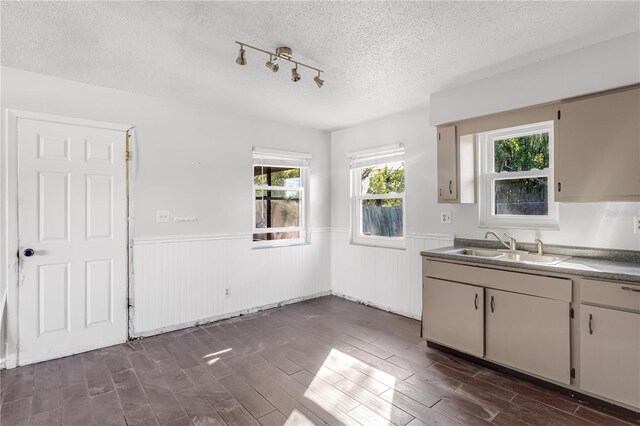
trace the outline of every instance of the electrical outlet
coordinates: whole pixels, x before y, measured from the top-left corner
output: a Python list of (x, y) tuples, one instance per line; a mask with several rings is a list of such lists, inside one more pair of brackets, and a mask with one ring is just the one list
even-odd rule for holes
[(443, 212), (441, 212), (441, 223), (444, 224), (451, 224), (452, 222), (452, 213), (447, 211)]
[(634, 232), (635, 234), (640, 233), (640, 216), (637, 216), (633, 218), (634, 220)]
[(156, 213), (156, 222), (159, 223), (166, 223), (170, 222), (170, 212), (167, 210), (157, 210)]
[(225, 298), (229, 298), (230, 296), (230, 288), (225, 288), (224, 291), (224, 296)]

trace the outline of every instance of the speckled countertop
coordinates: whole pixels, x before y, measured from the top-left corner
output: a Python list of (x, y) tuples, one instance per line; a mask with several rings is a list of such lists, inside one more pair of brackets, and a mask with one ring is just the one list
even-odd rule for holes
[[(458, 248), (468, 247), (485, 248), (502, 248), (492, 241), (460, 239), (456, 239), (453, 246), (435, 249), (421, 252), (422, 256), (448, 260), (462, 261), (470, 263), (500, 266), (522, 269), (560, 273), (587, 277), (591, 278), (618, 281), (640, 285), (640, 251), (594, 249), (578, 247), (556, 246), (545, 246), (545, 254), (552, 254), (563, 255), (572, 257), (555, 265), (523, 263), (493, 258), (474, 257), (446, 252)], [(535, 245), (518, 245), (518, 249), (535, 253)]]

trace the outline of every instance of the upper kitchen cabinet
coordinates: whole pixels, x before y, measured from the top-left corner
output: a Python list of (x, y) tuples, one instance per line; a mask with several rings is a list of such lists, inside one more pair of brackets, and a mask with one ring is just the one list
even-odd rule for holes
[(457, 172), (458, 168), (457, 153), (457, 144), (456, 125), (441, 127), (437, 128), (437, 150), (438, 172), (438, 202), (452, 202), (456, 201), (458, 197), (457, 192)]
[(459, 136), (455, 125), (437, 127), (437, 156), (438, 178), (438, 203), (475, 203), (475, 170), (474, 153), (475, 135), (467, 135)]
[(555, 160), (555, 200), (571, 202), (608, 201), (640, 201), (640, 88), (635, 88), (563, 102), (559, 106), (556, 119)]

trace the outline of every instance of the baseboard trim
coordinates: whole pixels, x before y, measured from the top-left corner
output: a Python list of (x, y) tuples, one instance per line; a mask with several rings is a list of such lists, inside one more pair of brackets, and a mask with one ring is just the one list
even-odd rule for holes
[(163, 327), (138, 333), (131, 330), (130, 340), (136, 340), (169, 332), (225, 320), (279, 307), (296, 303), (321, 297), (331, 295), (331, 290), (315, 293), (311, 295), (303, 296), (282, 301), (241, 310), (193, 321)]
[(640, 412), (635, 411), (584, 393), (578, 392), (573, 389), (558, 385), (499, 364), (467, 354), (431, 341), (427, 340), (426, 343), (428, 347), (447, 353), (471, 362), (497, 371), (534, 384), (547, 389), (572, 397), (578, 402), (591, 404), (611, 413), (623, 415), (635, 420), (640, 420)]
[(421, 315), (415, 316), (407, 312), (402, 311), (393, 309), (389, 307), (381, 306), (377, 304), (372, 302), (359, 299), (355, 297), (350, 296), (340, 292), (332, 291), (331, 294), (345, 299), (354, 302), (358, 303), (391, 313), (405, 317), (417, 320), (421, 320)]

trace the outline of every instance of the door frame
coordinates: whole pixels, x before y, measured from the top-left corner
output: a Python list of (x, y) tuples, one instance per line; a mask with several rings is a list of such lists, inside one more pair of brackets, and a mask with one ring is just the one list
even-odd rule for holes
[[(0, 316), (0, 322), (7, 322), (2, 324), (4, 341), (0, 340), (0, 359), (4, 354), (4, 361), (0, 363), (0, 369), (7, 368), (13, 368), (18, 365), (19, 339), (18, 309), (19, 285), (18, 253), (19, 247), (18, 204), (18, 129), (20, 120), (28, 119), (55, 123), (120, 131), (126, 133), (135, 126), (77, 118), (6, 108), (4, 117), (5, 129), (0, 146), (0, 206), (0, 241), (4, 242), (0, 248), (0, 281), (5, 282), (6, 296), (6, 306), (0, 306), (0, 312), (4, 312), (4, 320)], [(129, 178), (126, 188), (128, 222), (127, 226), (128, 238), (127, 253), (130, 264), (132, 254), (129, 248), (133, 235), (131, 211), (131, 203), (128, 202), (130, 189), (134, 176), (129, 168), (130, 162), (128, 157), (125, 165)], [(129, 311), (127, 317), (127, 336), (129, 332)], [(127, 282), (127, 291), (130, 291), (131, 283)], [(5, 297), (0, 293), (0, 301)], [(130, 272), (126, 275), (130, 278)]]

